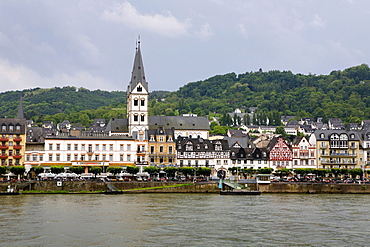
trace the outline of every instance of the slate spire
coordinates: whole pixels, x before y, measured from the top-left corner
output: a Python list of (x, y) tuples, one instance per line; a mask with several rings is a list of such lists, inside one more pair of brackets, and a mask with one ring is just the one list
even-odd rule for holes
[(131, 79), (130, 83), (128, 87), (128, 92), (131, 92), (136, 86), (140, 81), (141, 83), (148, 93), (148, 84), (145, 77), (143, 62), (140, 47), (140, 36), (139, 39), (137, 43), (136, 51), (132, 73)]
[(25, 118), (23, 107), (22, 97), (21, 95), (18, 109), (17, 118)]

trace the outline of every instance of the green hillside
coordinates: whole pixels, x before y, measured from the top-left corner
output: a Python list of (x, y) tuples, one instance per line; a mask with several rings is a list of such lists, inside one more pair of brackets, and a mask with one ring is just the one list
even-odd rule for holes
[[(289, 71), (248, 72), (243, 74), (230, 73), (223, 75), (218, 75), (202, 81), (188, 83), (175, 92), (157, 91), (150, 93), (149, 115), (175, 115), (187, 113), (192, 113), (200, 115), (219, 114), (219, 116), (227, 112), (232, 112), (236, 107), (247, 113), (250, 107), (258, 107), (258, 114), (265, 117), (281, 115), (294, 115), (298, 117), (321, 117), (325, 118), (336, 117), (341, 118), (345, 122), (358, 122), (363, 119), (370, 119), (370, 70), (368, 65), (363, 64), (340, 71), (334, 71), (327, 75), (312, 75), (294, 74)], [(15, 117), (21, 94), (23, 98), (23, 103), (26, 116), (38, 123), (48, 119), (58, 123), (68, 118), (71, 122), (80, 122), (87, 126), (94, 118), (126, 117), (126, 92), (117, 91), (113, 92), (98, 90), (91, 91), (83, 88), (69, 87), (57, 88), (43, 89), (38, 88), (20, 91), (8, 91), (0, 94), (0, 116)]]

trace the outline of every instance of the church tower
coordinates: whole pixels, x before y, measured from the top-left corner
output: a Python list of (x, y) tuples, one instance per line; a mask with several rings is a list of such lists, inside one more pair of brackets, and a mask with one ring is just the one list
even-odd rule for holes
[(131, 80), (128, 86), (127, 95), (127, 108), (129, 131), (129, 135), (133, 136), (141, 140), (145, 135), (145, 131), (149, 129), (148, 114), (148, 98), (149, 94), (148, 85), (145, 76), (143, 64), (140, 47), (140, 39), (137, 44), (136, 51), (132, 73)]

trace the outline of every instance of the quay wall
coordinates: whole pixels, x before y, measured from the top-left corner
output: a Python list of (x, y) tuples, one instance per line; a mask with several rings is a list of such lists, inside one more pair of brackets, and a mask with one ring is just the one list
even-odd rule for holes
[[(343, 184), (299, 183), (273, 183), (269, 184), (259, 184), (258, 189), (263, 193), (294, 193), (339, 194), (370, 194), (370, 184)], [(33, 182), (15, 183), (0, 183), (0, 191), (6, 191), (9, 184), (13, 188), (21, 192), (30, 190), (37, 191), (46, 191), (55, 192), (59, 191), (78, 192), (92, 192), (107, 191), (108, 189), (107, 184), (101, 181), (63, 181), (61, 186), (57, 186), (57, 181), (31, 181)], [(177, 187), (161, 188), (153, 188), (180, 184), (176, 182), (110, 182), (117, 190), (127, 190), (140, 188), (140, 190), (133, 190), (124, 193), (219, 193), (218, 183), (198, 183), (191, 185)], [(257, 190), (256, 184), (249, 184), (248, 186), (253, 190)]]

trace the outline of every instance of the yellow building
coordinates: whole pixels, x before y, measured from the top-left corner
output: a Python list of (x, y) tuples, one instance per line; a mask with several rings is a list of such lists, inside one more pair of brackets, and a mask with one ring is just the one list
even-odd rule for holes
[(317, 168), (329, 169), (334, 168), (348, 169), (361, 168), (364, 164), (363, 156), (363, 151), (360, 147), (360, 138), (357, 132), (353, 131), (339, 130), (319, 130), (315, 132), (317, 155)]
[(155, 165), (161, 167), (172, 166), (176, 166), (176, 153), (174, 137), (174, 129), (167, 130), (159, 126), (157, 130), (149, 130), (148, 133), (149, 142), (148, 140), (149, 150), (149, 165)]
[(0, 118), (0, 147), (1, 153), (0, 157), (1, 161), (1, 165), (3, 166), (24, 165), (24, 157), (26, 137), (25, 134), (26, 122), (26, 118)]

